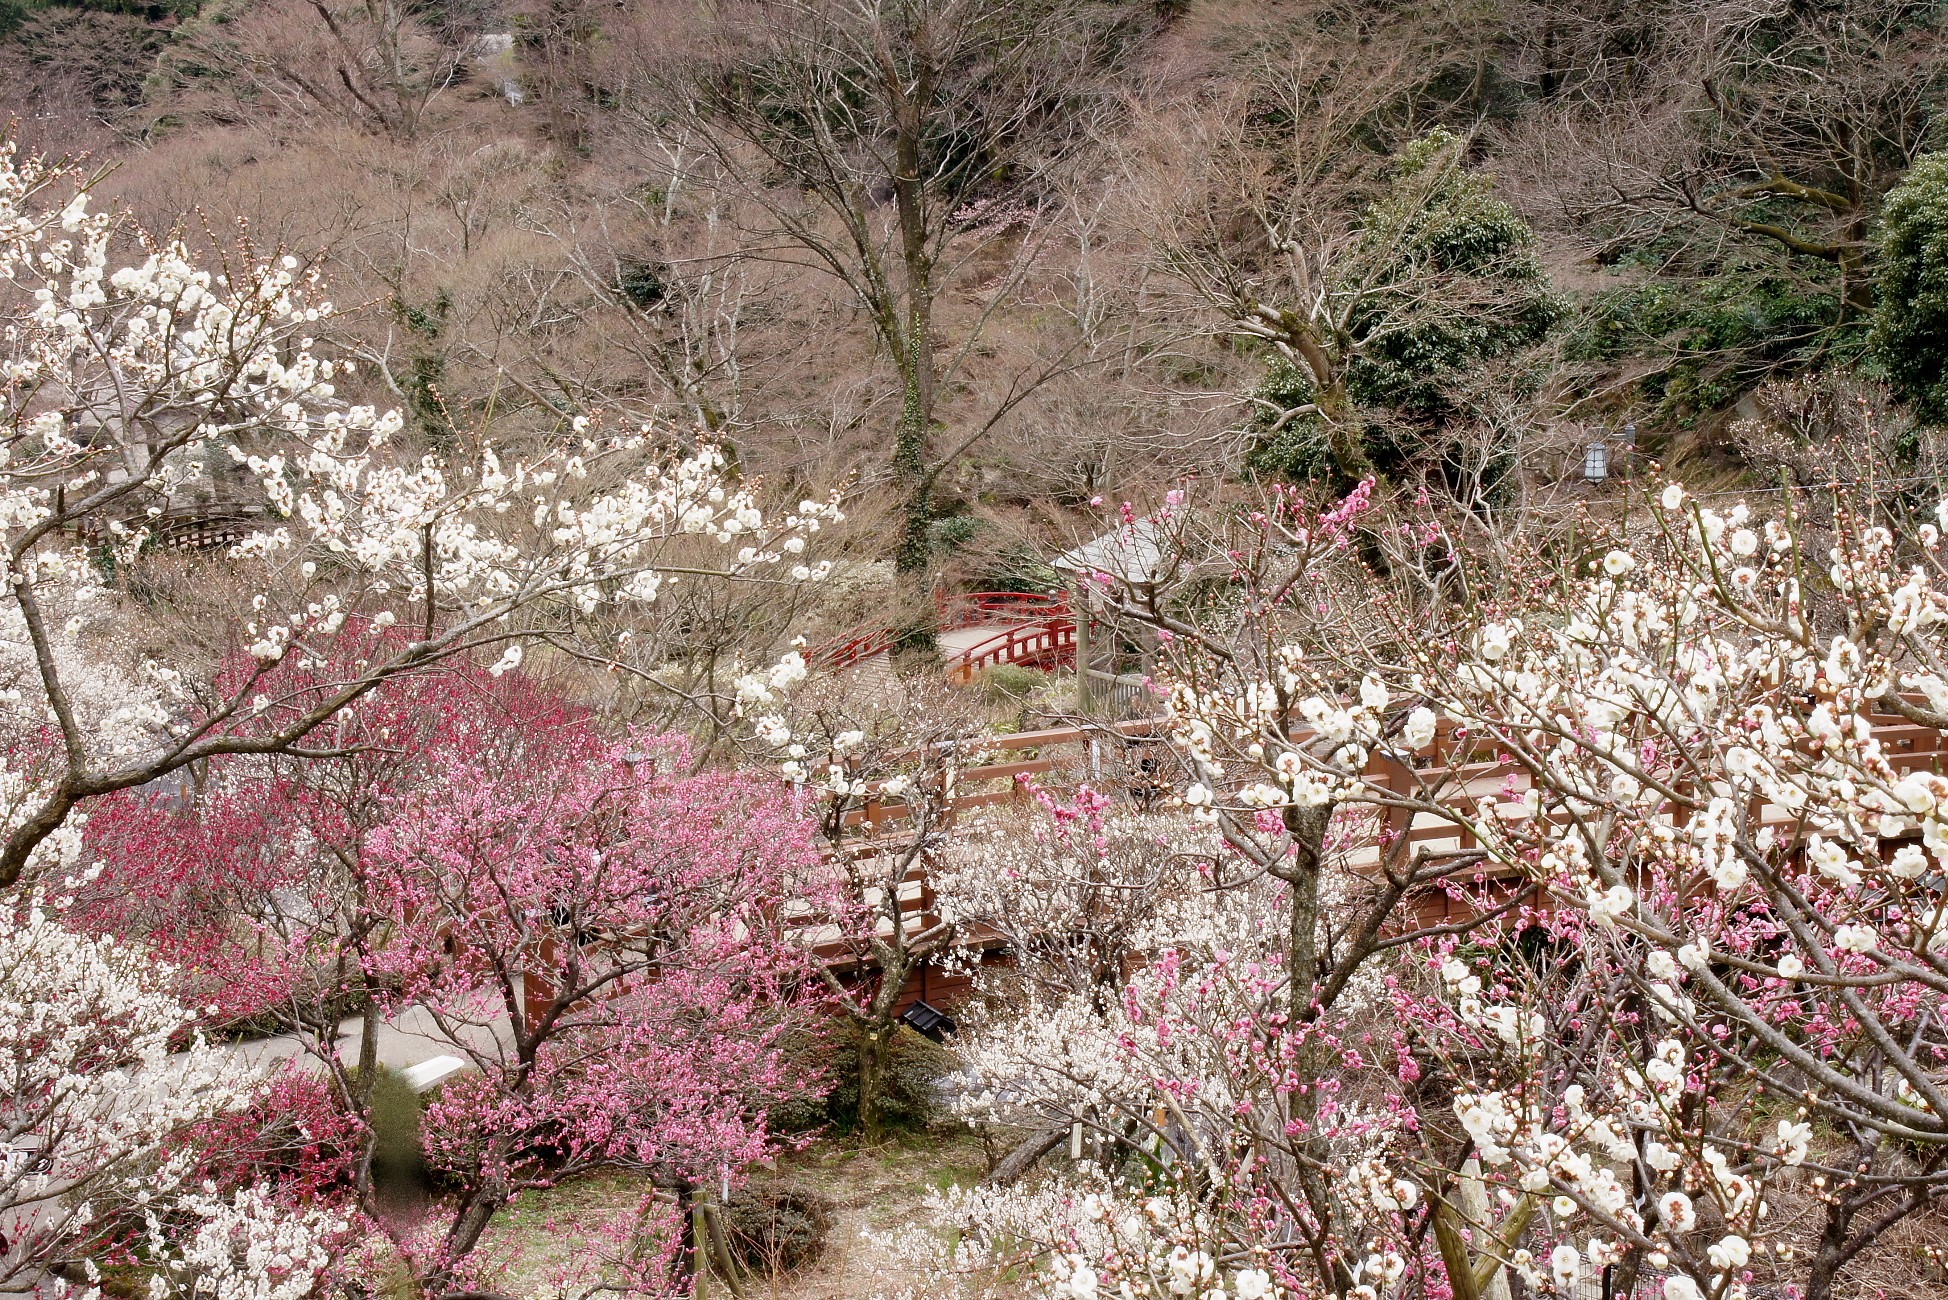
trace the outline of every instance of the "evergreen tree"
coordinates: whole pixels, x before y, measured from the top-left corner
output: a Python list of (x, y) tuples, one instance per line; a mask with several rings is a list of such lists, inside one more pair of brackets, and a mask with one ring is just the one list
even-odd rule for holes
[(1948, 415), (1948, 152), (1924, 156), (1889, 194), (1884, 209), (1880, 244), (1881, 260), (1872, 347), (1899, 395), (1913, 402), (1924, 419), (1940, 420)]

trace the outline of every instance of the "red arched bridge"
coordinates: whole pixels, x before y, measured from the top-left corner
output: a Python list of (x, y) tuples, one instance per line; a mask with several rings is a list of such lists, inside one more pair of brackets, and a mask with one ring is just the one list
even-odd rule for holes
[[(1077, 626), (1065, 596), (1031, 592), (974, 592), (940, 599), (937, 642), (952, 681), (967, 683), (985, 669), (999, 664), (1046, 669), (1075, 664)], [(839, 671), (888, 652), (898, 639), (896, 629), (876, 628), (811, 648), (806, 659), (814, 671)]]

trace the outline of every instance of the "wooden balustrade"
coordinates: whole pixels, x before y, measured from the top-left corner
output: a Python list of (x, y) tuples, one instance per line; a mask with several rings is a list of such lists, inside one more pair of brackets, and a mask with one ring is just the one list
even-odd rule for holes
[[(1144, 808), (1155, 801), (1164, 782), (1160, 719), (1145, 719), (1108, 726), (1066, 727), (941, 744), (935, 749), (964, 749), (985, 759), (956, 770), (954, 791), (943, 808), (948, 824), (961, 813), (1024, 801), (1023, 777), (1063, 789), (1086, 782), (1106, 792), (1120, 790)], [(1404, 796), (1437, 788), (1451, 813), (1397, 809), (1386, 823), (1356, 835), (1336, 856), (1340, 867), (1358, 873), (1377, 872), (1384, 853), (1404, 836), (1408, 853), (1460, 855), (1481, 847), (1466, 823), (1490, 803), (1504, 806), (1529, 787), (1525, 771), (1510, 758), (1488, 751), (1484, 742), (1462, 740), (1444, 723), (1430, 751), (1435, 763), (1411, 769), (1388, 758), (1376, 757), (1362, 776), (1369, 785)], [(1948, 737), (1893, 714), (1875, 714), (1874, 727), (1896, 771), (1939, 770), (1948, 765)], [(912, 817), (912, 808), (901, 799), (873, 800), (847, 814), (843, 825), (861, 836), (859, 851), (875, 851), (874, 842)], [(903, 924), (916, 930), (934, 922), (924, 856), (916, 860), (901, 887)], [(1407, 905), (1414, 924), (1440, 924), (1455, 919), (1472, 904), (1432, 887)], [(1799, 833), (1805, 815), (1768, 802), (1754, 805), (1760, 824), (1790, 836)], [(1478, 873), (1485, 901), (1518, 886), (1519, 873), (1485, 867)]]

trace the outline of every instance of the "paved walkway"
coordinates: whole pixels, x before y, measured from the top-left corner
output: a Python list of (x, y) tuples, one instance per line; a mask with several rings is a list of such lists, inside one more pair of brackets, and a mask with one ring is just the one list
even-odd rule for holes
[(1029, 623), (990, 623), (944, 631), (937, 635), (937, 642), (941, 656), (950, 663), (958, 659), (961, 654), (996, 639), (1015, 628), (1033, 625)]
[[(381, 1064), (396, 1070), (404, 1070), (440, 1056), (464, 1055), (463, 1051), (439, 1031), (431, 1015), (422, 1007), (412, 1007), (380, 1025), (378, 1036), (378, 1054)], [(224, 1045), (224, 1049), (248, 1064), (256, 1065), (306, 1056), (304, 1049), (294, 1036), (286, 1036), (240, 1041)], [(336, 1046), (341, 1061), (356, 1062), (362, 1025), (358, 1018), (342, 1021)], [(478, 1050), (492, 1052), (496, 1039), (507, 1041), (508, 1023), (503, 1017), (490, 1026), (482, 1026), (469, 1031), (468, 1040)]]

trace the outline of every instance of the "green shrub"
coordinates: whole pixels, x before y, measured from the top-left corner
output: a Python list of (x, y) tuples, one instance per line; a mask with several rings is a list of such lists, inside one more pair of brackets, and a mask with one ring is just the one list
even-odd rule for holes
[(1775, 266), (1756, 260), (1728, 266), (1717, 274), (1692, 282), (1656, 280), (1601, 291), (1589, 297), (1564, 341), (1565, 360), (1608, 365), (1639, 358), (1662, 363), (1637, 386), (1658, 417), (1686, 424), (1728, 407), (1772, 373), (1820, 358), (1844, 360), (1861, 352), (1860, 327), (1845, 323), (1838, 291), (1780, 273)]
[(1540, 342), (1567, 310), (1552, 288), (1531, 226), (1511, 205), (1494, 195), (1492, 181), (1459, 165), (1464, 142), (1448, 131), (1436, 130), (1405, 148), (1396, 164), (1392, 192), (1366, 212), (1361, 233), (1361, 255), (1382, 264), (1374, 278), (1383, 287), (1366, 295), (1354, 313), (1353, 332), (1370, 340), (1346, 371), (1349, 392), (1358, 406), (1387, 408), (1425, 420), (1441, 420), (1457, 412), (1456, 394), (1486, 362)]
[(1033, 693), (1048, 682), (1048, 674), (1036, 669), (1010, 664), (995, 664), (984, 670), (981, 676), (981, 683), (990, 701), (998, 705), (1011, 705), (1023, 703)]
[(1046, 553), (1035, 547), (1019, 544), (1008, 544), (992, 551), (988, 555), (973, 557), (979, 567), (969, 576), (974, 590), (1054, 593), (1063, 589), (1064, 577), (1048, 564)]
[(787, 1063), (786, 1078), (813, 1080), (808, 1087), (794, 1089), (767, 1099), (768, 1125), (772, 1131), (785, 1134), (806, 1134), (822, 1129), (830, 1123), (828, 1103), (838, 1057), (850, 1052), (850, 1043), (839, 1034), (831, 1032), (832, 1026), (822, 1025), (789, 1033), (780, 1044)]
[[(903, 1026), (896, 1027), (888, 1051), (881, 1111), (888, 1128), (922, 1129), (945, 1117), (939, 1112), (938, 1093), (940, 1082), (958, 1068), (958, 1061), (951, 1052)], [(857, 1125), (859, 1093), (855, 1039), (848, 1035), (835, 1039), (838, 1049), (829, 1072), (830, 1087), (825, 1099), (826, 1118), (832, 1127), (848, 1131)]]
[[(1465, 141), (1438, 129), (1410, 144), (1395, 160), (1389, 191), (1364, 212), (1357, 243), (1337, 274), (1336, 293), (1356, 296), (1346, 330), (1353, 341), (1339, 365), (1367, 458), (1382, 471), (1394, 471), (1442, 445), (1436, 434), (1451, 421), (1475, 416), (1483, 375), (1501, 361), (1500, 377), (1525, 394), (1540, 385), (1530, 368), (1505, 363), (1541, 343), (1567, 309), (1552, 287), (1532, 228), (1512, 206), (1494, 195), (1492, 181), (1461, 166)], [(1247, 472), (1297, 482), (1334, 481), (1340, 469), (1319, 416), (1292, 413), (1315, 400), (1316, 376), (1283, 354), (1274, 357), (1253, 394)]]
[(949, 554), (962, 548), (975, 539), (985, 526), (983, 521), (971, 515), (957, 515), (933, 520), (929, 523), (930, 545), (937, 554)]
[(369, 1100), (369, 1116), (373, 1137), (372, 1176), (376, 1188), (383, 1199), (417, 1199), (429, 1185), (430, 1177), (421, 1142), (422, 1098), (398, 1072), (382, 1066), (376, 1074)]
[(1314, 400), (1315, 387), (1309, 374), (1282, 355), (1273, 358), (1262, 381), (1253, 392), (1253, 414), (1246, 428), (1253, 440), (1245, 462), (1248, 472), (1255, 476), (1277, 478), (1296, 483), (1330, 478), (1335, 468), (1322, 424), (1317, 416), (1288, 414)]

